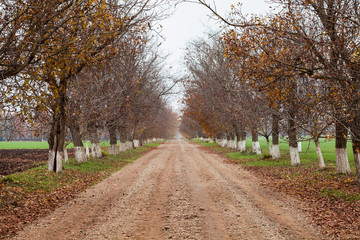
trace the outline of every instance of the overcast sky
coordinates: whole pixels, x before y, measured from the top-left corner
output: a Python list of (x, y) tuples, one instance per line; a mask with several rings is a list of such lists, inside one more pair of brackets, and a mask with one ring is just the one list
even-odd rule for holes
[[(170, 54), (167, 61), (167, 68), (171, 69), (174, 75), (178, 76), (182, 76), (183, 68), (182, 64), (183, 60), (182, 59), (187, 42), (202, 36), (207, 29), (219, 29), (220, 23), (214, 20), (209, 17), (211, 14), (209, 10), (203, 6), (193, 3), (180, 3), (176, 8), (173, 15), (161, 22), (162, 28), (161, 34), (164, 38), (164, 41), (161, 46), (162, 52)], [(269, 5), (263, 0), (244, 0), (240, 1), (243, 5), (242, 9), (245, 14), (265, 14), (268, 10)], [(208, 2), (213, 4), (215, 2), (217, 10), (223, 17), (229, 12), (232, 4), (236, 5), (239, 1), (233, 0), (213, 0)], [(174, 99), (172, 104), (175, 108), (179, 108), (178, 99)]]

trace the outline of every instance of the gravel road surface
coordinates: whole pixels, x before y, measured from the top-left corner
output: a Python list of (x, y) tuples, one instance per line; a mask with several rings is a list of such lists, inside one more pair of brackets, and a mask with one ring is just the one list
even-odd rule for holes
[(28, 226), (14, 238), (19, 239), (140, 239), (244, 239), (321, 239), (314, 229), (307, 224), (308, 220), (300, 210), (301, 206), (297, 201), (278, 193), (263, 189), (256, 178), (248, 172), (235, 165), (225, 163), (223, 159), (217, 155), (206, 151), (197, 145), (180, 139), (167, 142), (105, 180), (89, 189), (70, 202), (64, 205), (48, 216)]

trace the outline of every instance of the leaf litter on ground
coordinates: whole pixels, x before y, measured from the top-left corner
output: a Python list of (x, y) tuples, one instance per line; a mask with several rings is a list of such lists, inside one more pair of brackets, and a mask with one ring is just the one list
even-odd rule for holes
[(351, 239), (360, 239), (360, 185), (356, 183), (356, 175), (337, 175), (333, 165), (329, 167), (321, 171), (317, 166), (317, 162), (310, 165), (301, 165), (293, 167), (290, 166), (290, 159), (287, 167), (280, 164), (272, 164), (257, 166), (249, 166), (243, 163), (258, 161), (279, 161), (277, 160), (257, 158), (241, 159), (234, 159), (229, 157), (229, 153), (234, 153), (233, 149), (208, 146), (202, 146), (203, 149), (220, 155), (225, 157), (227, 163), (241, 165), (245, 169), (251, 172), (260, 179), (263, 187), (277, 190), (295, 198), (306, 204), (307, 207), (303, 210), (307, 212), (311, 218), (312, 224), (319, 226), (323, 234), (330, 238)]

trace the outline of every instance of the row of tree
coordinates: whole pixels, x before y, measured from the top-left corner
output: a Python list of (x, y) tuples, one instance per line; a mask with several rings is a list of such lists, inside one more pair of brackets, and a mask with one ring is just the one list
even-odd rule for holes
[(170, 79), (162, 71), (163, 59), (158, 52), (151, 27), (154, 22), (165, 16), (161, 12), (166, 3), (162, 0), (115, 0), (63, 0), (59, 1), (45, 0), (38, 1), (0, 0), (1, 11), (0, 34), (1, 41), (0, 52), (0, 87), (2, 112), (20, 112), (24, 120), (34, 125), (49, 126), (49, 150), (48, 170), (56, 172), (62, 172), (66, 136), (69, 128), (74, 142), (76, 159), (80, 162), (86, 161), (82, 140), (86, 137), (90, 138), (94, 157), (102, 157), (99, 142), (99, 131), (107, 129), (110, 137), (110, 154), (118, 154), (117, 139), (121, 142), (119, 150), (124, 150), (125, 141), (137, 139), (141, 142), (146, 139), (166, 138), (172, 135), (176, 126), (176, 117), (167, 106), (165, 96), (170, 93), (172, 86), (165, 82)]
[[(280, 0), (275, 1), (278, 11), (265, 17), (255, 15), (249, 18), (242, 15), (240, 6), (232, 6), (232, 12), (228, 18), (222, 18), (226, 25), (224, 34), (210, 43), (204, 41), (194, 42), (186, 56), (188, 68), (190, 72), (187, 90), (185, 115), (190, 117), (200, 125), (208, 136), (217, 136), (224, 134), (231, 138), (236, 135), (238, 140), (243, 140), (247, 132), (251, 132), (255, 143), (259, 133), (267, 139), (272, 136), (272, 154), (274, 158), (279, 156), (278, 146), (279, 134), (283, 131), (289, 143), (291, 160), (292, 165), (299, 164), (298, 140), (312, 139), (316, 144), (320, 168), (326, 167), (321, 154), (319, 138), (326, 137), (336, 139), (336, 163), (337, 173), (351, 173), (346, 148), (348, 140), (351, 139), (357, 175), (360, 182), (360, 63), (359, 54), (360, 32), (359, 1), (325, 0), (303, 1)], [(200, 0), (200, 3), (211, 9), (207, 3)]]

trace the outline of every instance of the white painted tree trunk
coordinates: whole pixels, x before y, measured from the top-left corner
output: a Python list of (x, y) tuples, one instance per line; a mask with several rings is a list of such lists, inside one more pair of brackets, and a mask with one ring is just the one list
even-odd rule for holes
[(301, 153), (302, 151), (302, 146), (301, 142), (298, 142), (298, 152)]
[(237, 149), (237, 142), (235, 138), (233, 141), (232, 139), (232, 147), (233, 149)]
[(252, 147), (253, 153), (257, 153), (255, 154), (260, 155), (262, 154), (261, 148), (259, 142), (260, 141), (254, 141), (256, 142), (252, 142)]
[(319, 164), (319, 168), (322, 169), (324, 169), (326, 167), (324, 161), (320, 146), (320, 142), (318, 141), (319, 140), (315, 141), (317, 156), (318, 155)]
[(55, 152), (54, 150), (50, 150), (49, 153), (48, 169), (49, 171), (53, 171), (55, 162), (56, 160), (56, 173), (61, 173), (63, 169), (63, 157), (61, 152), (57, 151), (56, 158), (55, 160)]
[(74, 147), (75, 153), (75, 157), (77, 162), (86, 162), (87, 158), (87, 156), (83, 147)]
[(91, 152), (92, 158), (96, 158), (95, 145), (95, 144), (91, 142)]
[(277, 159), (281, 157), (280, 151), (279, 149), (279, 145), (273, 145), (271, 150), (271, 154), (273, 159)]
[(241, 141), (242, 145), (243, 152), (247, 151), (246, 150), (246, 140), (243, 140)]
[(140, 146), (139, 144), (139, 140), (135, 139), (133, 141), (135, 149), (136, 148)]
[(95, 158), (100, 158), (102, 157), (101, 148), (99, 143), (91, 143), (91, 147), (92, 157)]
[(245, 140), (241, 140), (238, 144), (238, 150), (242, 152), (245, 152), (246, 150), (246, 141)]
[(226, 145), (226, 147), (231, 148), (231, 140), (227, 140)]
[(336, 148), (336, 167), (337, 173), (345, 174), (349, 174), (351, 173), (351, 169), (350, 168), (348, 159), (347, 150), (346, 148)]
[(109, 153), (109, 154), (114, 156), (118, 154), (118, 149), (117, 144), (112, 144), (111, 146), (110, 144)]
[(90, 156), (90, 153), (87, 139), (86, 137), (84, 141), (85, 145), (86, 152), (86, 156), (89, 160)]
[(241, 151), (242, 153), (241, 148), (241, 141), (238, 141), (237, 144), (237, 150)]
[(292, 166), (300, 164), (300, 159), (298, 149), (297, 147), (289, 147), (290, 152), (291, 164)]
[(65, 146), (64, 151), (64, 159), (65, 163), (68, 163), (69, 161), (67, 149)]
[(120, 152), (126, 151), (126, 142), (120, 142), (119, 149)]
[(127, 141), (126, 144), (126, 150), (132, 149), (133, 147), (133, 146), (131, 141)]
[(237, 149), (242, 152), (243, 151), (241, 147), (242, 147), (241, 141), (238, 141), (237, 144)]
[(269, 149), (269, 153), (273, 152), (272, 151), (271, 145), (270, 141), (267, 141), (268, 149)]
[(51, 171), (52, 171), (54, 164), (54, 152), (53, 150), (49, 150), (48, 159), (48, 170)]

